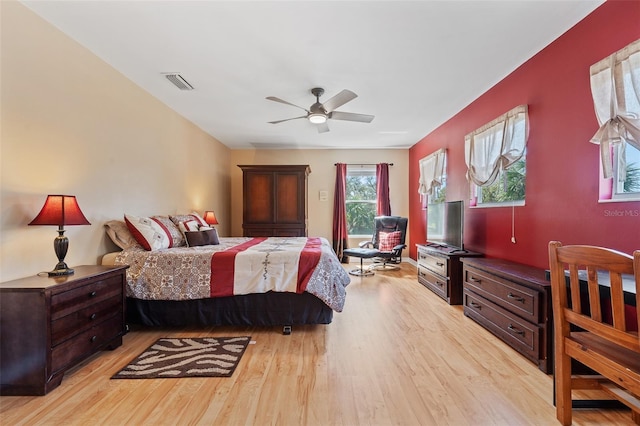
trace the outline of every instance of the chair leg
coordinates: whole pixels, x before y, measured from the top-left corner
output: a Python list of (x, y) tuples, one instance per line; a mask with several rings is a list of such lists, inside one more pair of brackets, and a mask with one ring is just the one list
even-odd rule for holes
[(564, 425), (571, 425), (572, 421), (572, 400), (571, 377), (571, 358), (564, 354), (561, 354), (556, 351), (555, 379), (556, 401), (556, 416), (560, 423)]
[(360, 268), (352, 269), (354, 270), (349, 271), (349, 274), (356, 276), (370, 276), (374, 275), (374, 272), (368, 269), (365, 270), (363, 266), (363, 257), (360, 257)]

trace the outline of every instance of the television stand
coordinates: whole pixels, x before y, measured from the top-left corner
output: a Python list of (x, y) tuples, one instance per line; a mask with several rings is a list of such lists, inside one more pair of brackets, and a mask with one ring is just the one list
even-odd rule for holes
[(462, 276), (462, 264), (461, 259), (465, 257), (481, 257), (483, 254), (434, 243), (416, 244), (418, 252), (417, 267), (418, 282), (432, 291), (451, 305), (458, 305), (462, 304), (463, 298), (462, 285), (463, 281)]

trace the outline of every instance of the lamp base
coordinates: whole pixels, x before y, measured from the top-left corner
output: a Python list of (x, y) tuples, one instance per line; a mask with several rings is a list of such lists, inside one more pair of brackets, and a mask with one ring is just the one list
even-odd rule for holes
[(64, 262), (60, 262), (54, 269), (54, 270), (48, 272), (48, 276), (50, 277), (63, 276), (70, 275), (74, 274), (74, 269), (70, 268)]

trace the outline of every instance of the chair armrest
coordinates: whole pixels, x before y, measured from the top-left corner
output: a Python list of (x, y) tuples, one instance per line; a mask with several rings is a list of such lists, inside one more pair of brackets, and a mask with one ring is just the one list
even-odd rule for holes
[(406, 249), (406, 244), (400, 244), (396, 246), (393, 249), (393, 251), (397, 251), (399, 252), (403, 250), (405, 247)]
[(365, 247), (369, 248), (369, 247), (373, 248), (373, 242), (371, 241), (362, 241), (364, 242), (360, 242), (359, 245), (360, 248), (365, 248)]

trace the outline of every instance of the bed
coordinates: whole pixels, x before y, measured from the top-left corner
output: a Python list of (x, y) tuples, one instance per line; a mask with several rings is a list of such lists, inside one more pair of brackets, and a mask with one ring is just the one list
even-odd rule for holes
[(216, 238), (216, 244), (175, 247), (149, 250), (137, 244), (131, 244), (119, 252), (109, 254), (103, 258), (102, 264), (130, 265), (127, 271), (127, 317), (129, 322), (152, 326), (209, 326), (230, 325), (253, 326), (283, 326), (283, 332), (288, 333), (293, 325), (312, 324), (330, 324), (334, 312), (341, 312), (344, 306), (347, 286), (350, 280), (326, 238), (292, 237), (244, 237)]

